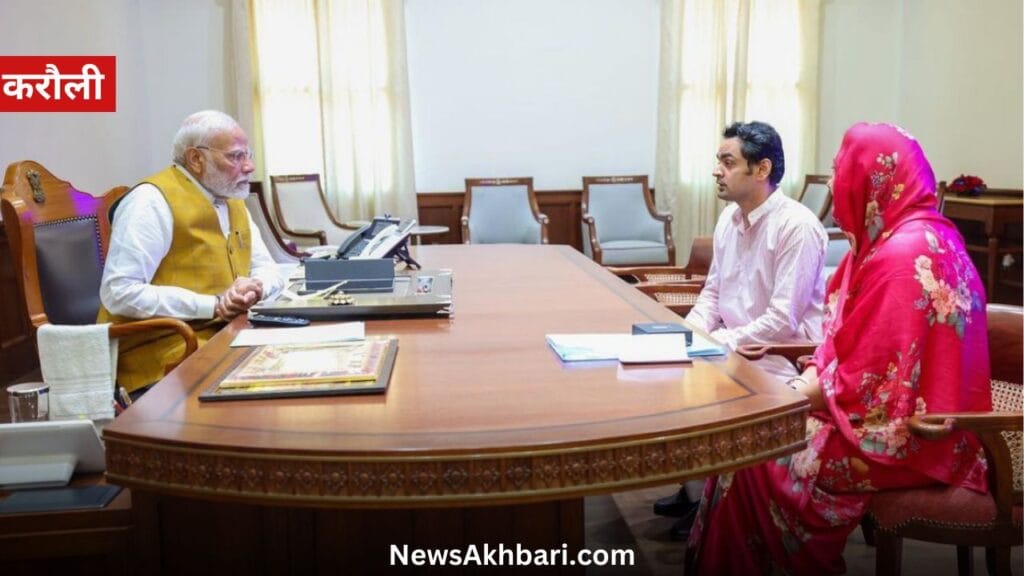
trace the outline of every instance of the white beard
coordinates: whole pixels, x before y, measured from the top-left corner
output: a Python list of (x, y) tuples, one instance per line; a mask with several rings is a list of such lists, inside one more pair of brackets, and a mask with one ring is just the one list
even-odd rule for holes
[(213, 168), (206, 177), (200, 181), (212, 195), (227, 199), (240, 199), (244, 200), (248, 195), (250, 190), (248, 178), (244, 176), (235, 182), (231, 182), (228, 176), (217, 169)]

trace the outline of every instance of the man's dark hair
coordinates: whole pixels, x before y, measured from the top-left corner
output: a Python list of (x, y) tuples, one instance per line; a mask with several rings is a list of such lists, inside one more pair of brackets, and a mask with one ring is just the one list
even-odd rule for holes
[(755, 121), (745, 123), (736, 122), (727, 127), (722, 134), (724, 138), (738, 138), (741, 142), (741, 153), (751, 169), (762, 160), (767, 159), (771, 161), (771, 169), (769, 180), (773, 188), (777, 187), (785, 172), (785, 164), (784, 153), (781, 138), (775, 129), (767, 123)]

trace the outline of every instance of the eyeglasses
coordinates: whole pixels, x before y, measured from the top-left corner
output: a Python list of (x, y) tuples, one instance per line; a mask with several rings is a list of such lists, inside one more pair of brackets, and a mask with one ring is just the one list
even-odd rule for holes
[(221, 153), (227, 161), (234, 165), (238, 165), (242, 163), (246, 160), (252, 161), (254, 157), (252, 150), (250, 149), (227, 151), (215, 148), (204, 146), (195, 146), (195, 148), (200, 149), (214, 151)]

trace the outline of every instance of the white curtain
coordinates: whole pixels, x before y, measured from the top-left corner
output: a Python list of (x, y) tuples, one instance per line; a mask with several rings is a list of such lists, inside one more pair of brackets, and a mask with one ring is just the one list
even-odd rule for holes
[(817, 123), (817, 62), (820, 0), (662, 0), (657, 149), (655, 184), (660, 207), (673, 213), (678, 260), (685, 263), (694, 237), (710, 235), (724, 204), (717, 199), (715, 182), (711, 175), (722, 131), (730, 122), (760, 120), (772, 124), (782, 137), (787, 164), (781, 190), (790, 195), (798, 194), (805, 173), (813, 169)]
[(416, 206), (404, 23), (403, 0), (250, 0), (255, 93), (253, 111), (262, 176), (319, 172), (332, 208), (341, 220), (367, 219), (384, 213), (415, 218)]

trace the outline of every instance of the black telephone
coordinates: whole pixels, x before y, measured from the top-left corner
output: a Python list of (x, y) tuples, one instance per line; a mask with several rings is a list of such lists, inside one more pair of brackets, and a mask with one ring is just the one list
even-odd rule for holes
[(404, 221), (386, 215), (382, 217), (375, 217), (373, 221), (357, 230), (352, 234), (340, 245), (334, 258), (343, 260), (374, 259), (396, 257), (414, 267), (420, 267), (408, 254), (408, 240), (412, 229), (416, 224), (416, 220), (408, 220)]

